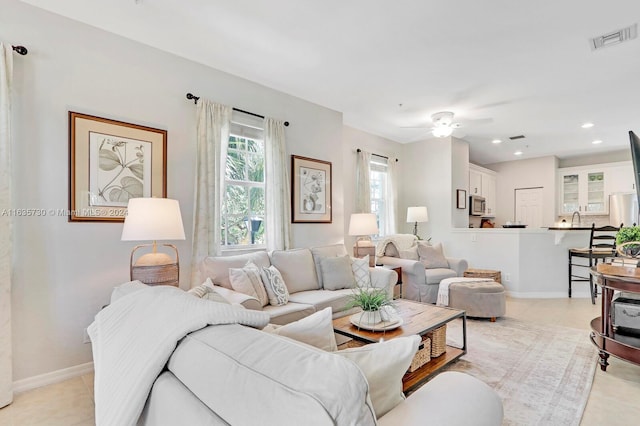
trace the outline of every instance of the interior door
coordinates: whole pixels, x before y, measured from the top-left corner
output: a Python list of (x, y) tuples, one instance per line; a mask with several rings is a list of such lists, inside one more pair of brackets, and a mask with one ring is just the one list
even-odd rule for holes
[(543, 204), (543, 190), (542, 186), (537, 188), (529, 188), (515, 189), (515, 221), (528, 226), (530, 228), (539, 228), (543, 226), (542, 220)]

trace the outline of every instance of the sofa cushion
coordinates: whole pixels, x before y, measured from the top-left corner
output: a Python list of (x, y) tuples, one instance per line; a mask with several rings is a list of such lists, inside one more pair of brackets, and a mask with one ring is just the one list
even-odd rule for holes
[(315, 266), (317, 278), (319, 286), (318, 288), (323, 288), (323, 280), (321, 268), (320, 263), (321, 259), (325, 257), (331, 257), (342, 256), (347, 254), (344, 244), (335, 244), (326, 246), (313, 247), (310, 249), (312, 253), (313, 259)]
[(337, 350), (337, 346), (332, 321), (332, 312), (331, 308), (325, 308), (297, 321), (272, 329), (272, 333), (299, 341), (313, 346), (319, 349), (332, 352)]
[(412, 336), (401, 337), (378, 343), (366, 345), (361, 347), (342, 350), (335, 353), (354, 361), (365, 375), (370, 387), (371, 399), (378, 419), (404, 400), (402, 378), (409, 367), (418, 349), (421, 339), (417, 334)]
[[(188, 335), (177, 346), (167, 365), (168, 369), (208, 407), (231, 425), (335, 424), (340, 425), (375, 425), (375, 414), (369, 402), (367, 382), (362, 373), (355, 365), (343, 358), (294, 341), (235, 324), (208, 327)], [(237, 409), (242, 404), (246, 409)]]
[(455, 271), (451, 269), (445, 268), (435, 268), (431, 269), (425, 269), (426, 284), (439, 284), (442, 279), (456, 277), (457, 275)]
[(260, 301), (263, 307), (269, 303), (269, 298), (261, 277), (259, 268), (252, 262), (248, 262), (244, 268), (229, 268), (229, 273), (230, 283), (234, 291), (239, 292), (254, 297)]
[(274, 250), (271, 254), (271, 263), (279, 270), (290, 294), (300, 291), (320, 289), (317, 278), (312, 255), (310, 249), (304, 247), (303, 249), (281, 250)]
[(286, 303), (288, 304), (278, 306), (268, 305), (263, 308), (263, 311), (268, 313), (270, 316), (270, 322), (274, 324), (283, 325), (298, 320), (314, 313), (316, 309), (313, 305), (293, 302)]
[(370, 255), (367, 255), (362, 258), (351, 258), (351, 266), (357, 287), (367, 287), (371, 286), (371, 279), (369, 265)]
[(242, 268), (250, 261), (256, 264), (259, 268), (271, 266), (268, 253), (264, 251), (260, 251), (246, 254), (230, 256), (214, 256), (207, 257), (200, 263), (200, 269), (202, 276), (211, 278), (214, 284), (230, 289), (232, 288), (229, 279), (228, 268)]
[(287, 304), (289, 300), (289, 293), (282, 276), (279, 270), (273, 265), (267, 268), (262, 268), (261, 273), (262, 280), (269, 298), (269, 305), (278, 306)]
[(317, 290), (300, 292), (290, 295), (290, 302), (305, 304), (314, 306), (316, 310), (321, 310), (330, 307), (334, 314), (345, 310), (346, 305), (350, 297), (353, 293), (353, 289), (345, 289), (333, 291)]
[(425, 268), (429, 269), (438, 268), (449, 268), (449, 265), (442, 251), (442, 245), (439, 243), (433, 246), (428, 245), (425, 243), (418, 243), (418, 253), (420, 260), (425, 266)]
[(323, 288), (326, 290), (336, 290), (355, 287), (356, 283), (349, 255), (343, 255), (345, 256), (333, 257), (323, 257), (320, 261), (323, 280)]

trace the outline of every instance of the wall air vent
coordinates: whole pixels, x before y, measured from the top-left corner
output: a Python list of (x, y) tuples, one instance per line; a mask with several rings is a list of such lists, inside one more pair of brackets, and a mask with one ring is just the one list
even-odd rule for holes
[(526, 137), (523, 135), (515, 135), (517, 136), (513, 136), (509, 137), (510, 140), (514, 140), (523, 139)]
[(590, 45), (592, 50), (595, 50), (607, 47), (624, 42), (630, 40), (637, 38), (637, 23), (631, 26), (597, 37), (590, 39)]

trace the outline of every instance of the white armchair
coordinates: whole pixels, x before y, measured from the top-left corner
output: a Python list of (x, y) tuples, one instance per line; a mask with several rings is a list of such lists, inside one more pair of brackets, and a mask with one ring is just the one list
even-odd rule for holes
[(397, 234), (388, 237), (378, 243), (377, 250), (378, 257), (376, 262), (402, 268), (403, 298), (428, 303), (436, 303), (439, 285), (442, 279), (462, 276), (468, 265), (466, 260), (444, 256), (441, 244), (430, 246), (424, 242), (418, 241), (416, 237), (409, 234)]

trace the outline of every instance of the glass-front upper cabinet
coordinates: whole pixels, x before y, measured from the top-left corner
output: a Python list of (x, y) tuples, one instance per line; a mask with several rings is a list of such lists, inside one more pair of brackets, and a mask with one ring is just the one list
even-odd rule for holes
[(606, 201), (604, 182), (604, 172), (592, 172), (587, 174), (587, 198), (586, 211), (592, 213), (599, 213), (606, 212), (606, 206), (605, 199)]
[(591, 170), (577, 171), (573, 170), (571, 171), (561, 171), (559, 176), (560, 188), (560, 215), (570, 215), (577, 211), (581, 214), (593, 215), (602, 214), (608, 214), (608, 209), (606, 185), (606, 173), (602, 170)]
[(578, 174), (570, 174), (562, 176), (562, 212), (568, 214), (572, 213), (579, 210), (579, 184), (580, 180)]

